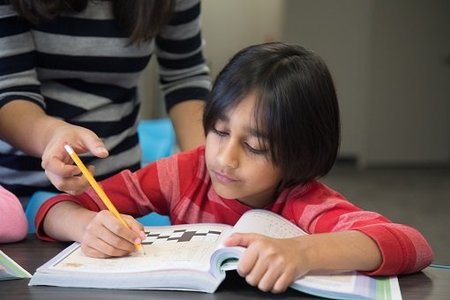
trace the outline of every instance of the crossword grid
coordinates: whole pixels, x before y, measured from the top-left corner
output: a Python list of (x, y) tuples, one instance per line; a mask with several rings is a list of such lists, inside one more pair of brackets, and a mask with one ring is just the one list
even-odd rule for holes
[(165, 242), (163, 243), (171, 242), (175, 242), (202, 241), (208, 241), (212, 242), (216, 241), (222, 232), (220, 231), (203, 229), (205, 230), (197, 230), (177, 229), (179, 230), (174, 230), (159, 232), (146, 232), (146, 239), (141, 244), (151, 244)]

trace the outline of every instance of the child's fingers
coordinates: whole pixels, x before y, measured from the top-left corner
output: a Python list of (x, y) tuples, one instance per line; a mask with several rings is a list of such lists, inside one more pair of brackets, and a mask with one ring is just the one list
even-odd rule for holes
[[(261, 275), (257, 285), (260, 290), (267, 292), (271, 291), (272, 292), (278, 292), (274, 288), (275, 285), (278, 281), (283, 271), (282, 269), (272, 266), (271, 265), (271, 264), (266, 261), (258, 261), (257, 266), (256, 264), (255, 270), (259, 268), (265, 268), (265, 272)], [(250, 277), (254, 271), (252, 269), (252, 273), (249, 274)]]
[[(239, 264), (237, 270), (240, 276), (246, 277), (252, 270), (254, 268), (259, 256), (259, 252), (257, 247), (248, 247), (261, 236), (256, 234), (242, 233), (234, 233), (224, 241), (224, 245), (228, 247), (239, 246), (247, 248), (242, 255), (239, 260)], [(256, 271), (252, 277), (260, 278), (259, 272), (263, 271)], [(255, 280), (251, 278), (251, 282), (255, 282)]]
[(136, 240), (137, 236), (137, 234), (132, 230), (130, 228), (127, 223), (125, 224), (110, 212), (106, 210), (99, 212), (99, 218), (101, 218), (101, 221), (107, 229), (116, 235), (132, 243)]
[(271, 291), (277, 279), (273, 277), (279, 275), (278, 271), (271, 267), (271, 261), (265, 258), (263, 250), (265, 244), (261, 242), (261, 237), (256, 235), (246, 235), (243, 241), (241, 238), (241, 244), (249, 243), (246, 250), (240, 258), (238, 268), (240, 274), (245, 274), (245, 278), (248, 283), (253, 286), (257, 286), (261, 291)]
[(293, 280), (288, 274), (284, 273), (283, 272), (276, 281), (271, 290), (272, 293), (281, 293), (287, 290)]
[(258, 239), (260, 235), (256, 234), (248, 233), (234, 233), (224, 241), (224, 245), (228, 247), (239, 246), (246, 247), (246, 248), (253, 242), (257, 239)]
[(130, 229), (135, 232), (138, 236), (139, 240), (137, 243), (143, 242), (142, 241), (146, 238), (143, 225), (137, 221), (137, 220), (132, 217), (128, 215), (122, 215), (127, 223)]
[(276, 258), (273, 254), (274, 248), (270, 246), (272, 240), (258, 234), (244, 233), (235, 233), (228, 238), (224, 243), (227, 246), (241, 246), (247, 248), (239, 260), (238, 273), (245, 278), (248, 283), (253, 286), (257, 286), (261, 291), (270, 291), (274, 293), (285, 291), (293, 279), (293, 274), (283, 268), (282, 259), (275, 260), (277, 263), (269, 259), (269, 257)]
[(86, 255), (92, 257), (100, 258), (113, 257), (118, 257), (125, 256), (134, 251), (134, 247), (127, 250), (120, 249), (109, 244), (101, 239), (92, 239), (92, 241), (87, 240), (82, 242), (81, 247), (82, 252)]
[(238, 269), (240, 275), (241, 273), (246, 274), (245, 278), (248, 283), (253, 286), (256, 286), (262, 290), (267, 292), (267, 288), (265, 290), (263, 285), (261, 289), (260, 283), (268, 269), (267, 263), (261, 263), (260, 259), (257, 255), (259, 253), (249, 253), (248, 249), (245, 256), (241, 257), (241, 259), (244, 258), (242, 261), (240, 259)]
[[(96, 217), (106, 230), (100, 234), (96, 233), (99, 237), (112, 246), (123, 250), (127, 250), (133, 247), (135, 243), (140, 243), (141, 241), (139, 234), (129, 228), (129, 226), (124, 224), (116, 217), (112, 213), (105, 210), (98, 213)], [(101, 227), (98, 227), (98, 230), (101, 230)]]
[[(250, 284), (255, 286), (265, 271), (264, 267), (259, 266), (256, 270), (255, 267), (260, 259), (260, 252), (258, 247), (251, 247), (252, 242), (254, 242), (258, 237), (258, 235), (250, 234), (233, 234), (228, 241), (231, 245), (236, 246), (240, 246), (248, 248), (244, 252), (240, 258), (237, 271), (241, 276), (246, 277), (246, 279)], [(253, 273), (248, 279), (247, 276), (253, 272)]]

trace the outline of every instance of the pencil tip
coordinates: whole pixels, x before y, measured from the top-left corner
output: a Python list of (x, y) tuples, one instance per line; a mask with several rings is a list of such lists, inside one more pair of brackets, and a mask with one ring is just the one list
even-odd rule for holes
[(138, 244), (137, 247), (137, 252), (142, 255), (146, 255), (146, 253), (143, 246), (140, 244)]

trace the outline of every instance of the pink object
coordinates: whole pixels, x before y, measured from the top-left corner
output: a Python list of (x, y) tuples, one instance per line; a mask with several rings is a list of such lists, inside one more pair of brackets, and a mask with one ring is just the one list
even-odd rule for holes
[(0, 186), (0, 243), (6, 243), (19, 241), (25, 238), (28, 228), (27, 220), (22, 206), (18, 198), (13, 194), (7, 190)]

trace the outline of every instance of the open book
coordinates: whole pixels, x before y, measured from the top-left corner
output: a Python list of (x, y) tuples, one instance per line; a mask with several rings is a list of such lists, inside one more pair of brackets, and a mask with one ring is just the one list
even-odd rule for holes
[(0, 249), (0, 281), (26, 278), (30, 278), (31, 274), (23, 268), (7, 255), (2, 251)]
[[(142, 242), (146, 255), (137, 253), (126, 257), (119, 258), (97, 259), (84, 256), (78, 243), (74, 243), (42, 266), (38, 268), (30, 281), (29, 285), (44, 285), (70, 287), (130, 289), (186, 290), (213, 293), (225, 278), (227, 270), (233, 270), (237, 268), (238, 259), (245, 249), (240, 247), (224, 247), (222, 241), (233, 232), (251, 232), (279, 238), (287, 238), (307, 234), (296, 226), (280, 216), (266, 210), (251, 210), (244, 214), (234, 226), (210, 223), (153, 227), (145, 227), (147, 238)], [(318, 296), (339, 299), (385, 299), (401, 299), (397, 277), (374, 278), (354, 272), (349, 272), (334, 275), (308, 275), (297, 280), (290, 286), (294, 289)]]

